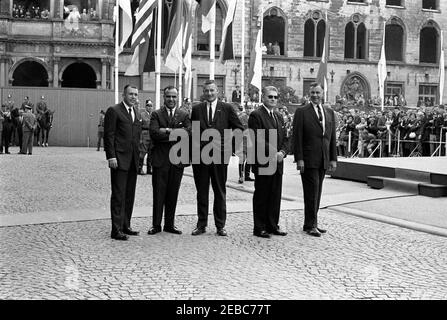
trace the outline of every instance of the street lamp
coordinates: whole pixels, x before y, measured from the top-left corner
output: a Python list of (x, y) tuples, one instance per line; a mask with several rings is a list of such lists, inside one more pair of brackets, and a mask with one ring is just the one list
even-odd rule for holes
[(238, 65), (234, 67), (231, 71), (234, 72), (235, 76), (234, 77), (234, 82), (236, 86), (237, 83), (237, 76), (238, 72), (242, 69), (240, 69), (240, 65), (238, 63)]

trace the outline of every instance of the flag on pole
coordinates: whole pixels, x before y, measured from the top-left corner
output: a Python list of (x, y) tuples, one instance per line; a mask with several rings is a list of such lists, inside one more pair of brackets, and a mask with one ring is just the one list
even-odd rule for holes
[(222, 64), (224, 60), (234, 59), (233, 35), (233, 23), (236, 10), (236, 4), (237, 0), (228, 0), (228, 10), (226, 16), (222, 33), (222, 38), (220, 46), (220, 61)]
[(205, 33), (211, 30), (211, 25), (216, 22), (215, 21), (216, 4), (216, 0), (196, 0), (199, 4), (201, 8), (202, 16), (202, 32)]
[(118, 54), (122, 52), (125, 44), (128, 40), (132, 33), (133, 26), (132, 19), (132, 14), (131, 10), (130, 1), (124, 0), (118, 0), (118, 6), (119, 14), (118, 12), (119, 20), (118, 22), (120, 39), (119, 40), (119, 47)]
[(385, 30), (386, 22), (384, 22), (383, 34), (383, 38), (381, 52), (380, 59), (378, 63), (378, 73), (379, 89), (379, 93), (381, 104), (381, 110), (385, 109), (384, 108), (384, 86), (387, 75), (386, 59), (385, 52), (385, 36), (386, 28)]
[(183, 61), (185, 71), (184, 76), (185, 89), (184, 90), (185, 94), (185, 98), (191, 98), (192, 76), (192, 22), (193, 24), (192, 17), (192, 0), (185, 0), (184, 7), (184, 19), (185, 23), (184, 30), (184, 35), (183, 44), (185, 53)]
[(173, 71), (177, 72), (182, 65), (183, 61), (182, 57), (183, 49), (183, 8), (183, 0), (177, 0), (173, 2), (172, 12), (174, 13), (165, 46), (164, 65)]
[(444, 60), (445, 58), (445, 54), (443, 46), (443, 32), (441, 29), (440, 38), (440, 49), (439, 70), (439, 105), (443, 104), (443, 99), (445, 80), (445, 64)]
[(252, 50), (250, 57), (250, 68), (251, 72), (250, 83), (261, 91), (262, 89), (262, 46), (261, 42), (262, 32), (262, 24), (261, 27), (258, 31), (258, 35), (257, 36), (255, 45)]
[(321, 60), (320, 62), (316, 81), (320, 83), (324, 86), (324, 100), (327, 104), (328, 81), (327, 72), (327, 66), (329, 50), (329, 25), (327, 15), (327, 11), (326, 13), (326, 23), (324, 40), (323, 49)]
[(144, 72), (148, 72), (155, 71), (155, 36), (156, 32), (152, 32), (156, 23), (156, 14), (157, 0), (141, 0), (136, 14), (136, 18), (134, 30), (132, 37), (131, 49), (134, 51), (131, 62), (125, 73), (126, 76), (140, 75)]

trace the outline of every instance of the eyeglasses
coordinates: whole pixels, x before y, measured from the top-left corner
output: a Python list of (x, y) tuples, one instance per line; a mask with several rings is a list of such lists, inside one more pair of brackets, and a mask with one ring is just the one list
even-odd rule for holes
[(169, 98), (177, 98), (177, 96), (175, 95), (167, 95), (164, 97)]
[(268, 95), (268, 98), (271, 99), (278, 99), (278, 96), (276, 95)]

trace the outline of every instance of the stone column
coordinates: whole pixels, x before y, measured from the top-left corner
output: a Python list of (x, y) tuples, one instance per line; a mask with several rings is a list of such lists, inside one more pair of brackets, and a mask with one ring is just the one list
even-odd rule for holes
[(1, 57), (0, 60), (0, 87), (5, 87), (6, 80), (7, 78), (5, 64), (5, 58)]
[(115, 88), (115, 83), (114, 66), (114, 59), (110, 59), (110, 86), (111, 90), (114, 90)]
[(103, 58), (101, 59), (102, 65), (101, 82), (101, 88), (103, 89), (107, 89), (107, 64), (108, 60), (107, 58)]
[(50, 13), (50, 18), (56, 17), (55, 16), (55, 0), (50, 0), (50, 8), (46, 8), (49, 9)]
[(57, 88), (58, 86), (59, 88), (59, 67), (60, 57), (53, 57), (53, 87)]

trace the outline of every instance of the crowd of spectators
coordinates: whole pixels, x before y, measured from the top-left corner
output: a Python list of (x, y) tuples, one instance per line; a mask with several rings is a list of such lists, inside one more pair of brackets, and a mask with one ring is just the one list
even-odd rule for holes
[(20, 4), (15, 4), (14, 2), (13, 6), (12, 13), (13, 18), (36, 19), (48, 19), (50, 15), (49, 10), (46, 8), (40, 9), (40, 7), (38, 6), (33, 6), (25, 7), (24, 5)]

